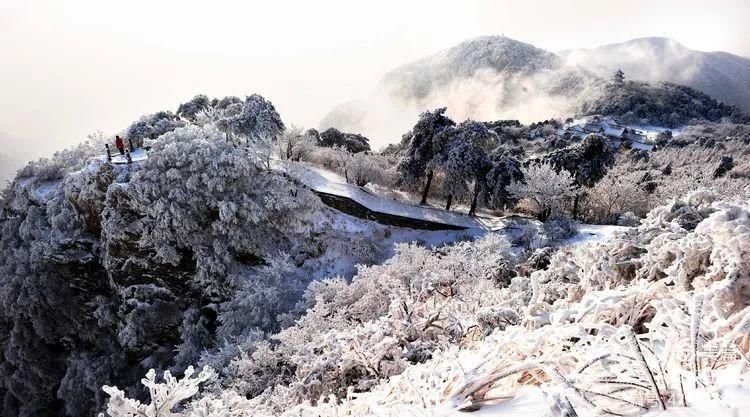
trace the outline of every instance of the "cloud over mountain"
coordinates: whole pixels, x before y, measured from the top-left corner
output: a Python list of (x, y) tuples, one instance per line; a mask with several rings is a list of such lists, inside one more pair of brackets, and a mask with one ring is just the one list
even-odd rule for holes
[(723, 102), (736, 106), (745, 111), (750, 111), (750, 59), (724, 52), (703, 52), (690, 49), (672, 39), (656, 37), (636, 39), (621, 43), (602, 46), (594, 49), (574, 49), (561, 52), (561, 56), (571, 65), (578, 65), (602, 76), (607, 76), (620, 67), (628, 78), (652, 82), (667, 81), (686, 85), (708, 94)]
[(750, 60), (723, 52), (699, 52), (688, 49), (673, 40), (662, 38), (646, 38), (589, 50), (568, 50), (558, 55), (532, 45), (502, 36), (485, 36), (466, 41), (432, 55), (396, 68), (388, 72), (377, 85), (373, 95), (336, 106), (321, 122), (321, 128), (335, 127), (347, 131), (359, 132), (373, 139), (375, 148), (394, 142), (410, 127), (418, 114), (427, 109), (447, 107), (447, 114), (455, 120), (474, 119), (482, 120), (513, 119), (530, 122), (556, 117), (566, 117), (578, 114), (592, 102), (606, 96), (605, 87), (612, 73), (618, 68), (622, 68), (628, 79), (656, 82), (665, 81), (690, 86), (719, 100), (746, 110), (750, 107)]

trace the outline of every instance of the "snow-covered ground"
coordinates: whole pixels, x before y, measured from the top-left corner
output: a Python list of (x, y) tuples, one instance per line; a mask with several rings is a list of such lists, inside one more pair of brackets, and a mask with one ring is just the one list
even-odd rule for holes
[(289, 170), (290, 174), (295, 176), (315, 191), (349, 198), (371, 210), (378, 212), (415, 219), (463, 227), (480, 231), (495, 231), (500, 230), (507, 224), (503, 218), (481, 216), (469, 216), (465, 214), (424, 206), (412, 204), (394, 199), (389, 200), (374, 194), (362, 187), (346, 183), (345, 179), (339, 175), (329, 171), (312, 166), (300, 164)]
[[(362, 187), (346, 183), (345, 179), (338, 174), (319, 168), (307, 165), (302, 166), (298, 165), (292, 171), (306, 184), (317, 191), (350, 198), (371, 210), (410, 218), (466, 227), (469, 235), (478, 236), (491, 232), (507, 231), (507, 227), (512, 224), (512, 217), (469, 216), (464, 214), (397, 200), (395, 196), (390, 199), (373, 193)], [(623, 226), (582, 224), (579, 228), (579, 234), (562, 243), (567, 244), (585, 244), (605, 240), (617, 232), (629, 229)]]
[[(132, 162), (139, 162), (148, 159), (148, 153), (145, 149), (141, 148), (136, 148), (131, 154), (131, 158)], [(112, 163), (117, 164), (128, 164), (126, 155), (121, 155), (118, 153), (112, 155)]]
[(583, 224), (579, 226), (579, 234), (569, 239), (564, 243), (569, 244), (585, 244), (598, 242), (609, 239), (614, 233), (624, 231), (628, 229), (628, 227), (611, 225), (597, 225)]
[[(340, 231), (349, 235), (358, 235), (367, 236), (369, 240), (377, 241), (377, 254), (370, 255), (379, 259), (371, 259), (370, 262), (380, 263), (394, 256), (396, 245), (402, 243), (418, 242), (428, 248), (438, 247), (464, 240), (469, 240), (478, 237), (479, 229), (455, 230), (438, 230), (434, 231), (385, 226), (355, 217), (335, 210), (335, 215), (325, 219), (331, 229)], [(328, 247), (325, 253), (320, 257), (307, 260), (304, 265), (305, 275), (314, 280), (335, 276), (340, 276), (348, 279), (357, 274), (358, 264), (364, 263), (351, 253), (351, 247), (333, 245)]]

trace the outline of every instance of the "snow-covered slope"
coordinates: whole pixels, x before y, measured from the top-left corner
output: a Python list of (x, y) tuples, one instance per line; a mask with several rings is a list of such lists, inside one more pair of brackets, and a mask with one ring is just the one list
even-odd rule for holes
[[(512, 265), (514, 253), (502, 237), (494, 235), (434, 251), (406, 245), (385, 265), (363, 268), (349, 285), (333, 279), (311, 289), (316, 302), (297, 323), (277, 335), (278, 347), (263, 346), (233, 362), (221, 392), (210, 388), (180, 411), (180, 416), (208, 415), (208, 411), (234, 417), (253, 415), (314, 417), (355, 416), (510, 416), (591, 417), (603, 415), (666, 417), (741, 417), (750, 404), (750, 267), (750, 207), (746, 201), (719, 201), (714, 193), (701, 190), (651, 211), (638, 227), (596, 244), (564, 247), (531, 274), (511, 277), (498, 273)], [(194, 395), (202, 382), (216, 379), (211, 370), (204, 370), (200, 376), (162, 384), (151, 373), (144, 383), (151, 387), (151, 405), (136, 403), (119, 390), (106, 386), (112, 417), (126, 416), (138, 406), (151, 407)], [(269, 390), (265, 372), (278, 364), (295, 364)], [(243, 396), (249, 386), (255, 389), (252, 399)]]
[(362, 187), (347, 183), (344, 178), (332, 172), (308, 165), (296, 165), (289, 171), (307, 185), (316, 191), (349, 198), (371, 210), (382, 213), (414, 219), (474, 229), (477, 234), (502, 228), (507, 224), (502, 219), (479, 216), (470, 216), (463, 214), (420, 205), (411, 204), (393, 199), (389, 200), (373, 194)]

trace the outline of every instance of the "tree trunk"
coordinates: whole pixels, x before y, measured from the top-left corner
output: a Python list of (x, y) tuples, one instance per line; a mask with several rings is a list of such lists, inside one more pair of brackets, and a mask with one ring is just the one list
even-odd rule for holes
[(479, 182), (477, 181), (475, 185), (474, 193), (472, 201), (468, 215), (469, 214), (470, 216), (474, 216), (476, 211), (478, 201), (478, 197), (480, 190)]
[(574, 200), (573, 211), (573, 219), (576, 220), (578, 219), (579, 198), (579, 196), (581, 195), (577, 193), (575, 196)]
[(539, 221), (544, 222), (546, 222), (549, 217), (551, 216), (551, 208), (550, 208), (543, 206), (542, 207), (537, 217)]
[(423, 192), (421, 201), (420, 202), (421, 205), (426, 205), (427, 203), (427, 199), (429, 191), (433, 177), (433, 172), (434, 171), (430, 170), (427, 175), (427, 181)]
[(448, 211), (449, 211), (452, 203), (453, 195), (451, 194), (449, 194), (447, 198), (447, 200), (445, 210)]

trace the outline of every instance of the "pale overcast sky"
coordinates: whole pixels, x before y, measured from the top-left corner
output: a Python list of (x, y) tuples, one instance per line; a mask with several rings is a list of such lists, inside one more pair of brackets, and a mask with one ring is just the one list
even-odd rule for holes
[(337, 103), (367, 95), (384, 72), (398, 65), (479, 35), (501, 34), (551, 50), (595, 46), (646, 36), (667, 36), (697, 50), (722, 50), (750, 57), (750, 0), (678, 1), (643, 0), (610, 2), (599, 0), (573, 1), (488, 1), (417, 1), (395, 0), (366, 1), (244, 0), (184, 1), (137, 0), (0, 0), (0, 133), (29, 140), (22, 144), (6, 142), (5, 147), (23, 146), (38, 149), (58, 149), (81, 140), (91, 131), (117, 132), (141, 115), (164, 109), (175, 110), (178, 104), (201, 92), (212, 96), (262, 94), (274, 103), (286, 122), (316, 128), (320, 119)]

